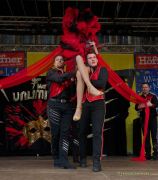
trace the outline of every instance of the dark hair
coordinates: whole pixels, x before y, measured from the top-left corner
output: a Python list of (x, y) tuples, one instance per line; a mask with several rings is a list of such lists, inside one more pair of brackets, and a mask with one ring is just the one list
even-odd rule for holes
[(148, 85), (150, 87), (149, 83), (145, 82), (141, 83), (141, 86), (146, 85)]
[(64, 57), (63, 56), (59, 54), (60, 55), (56, 55), (53, 59), (54, 62), (55, 60), (58, 56), (59, 56), (63, 58), (64, 61)]
[(95, 54), (96, 56), (96, 53), (92, 51), (93, 52), (88, 52), (86, 55), (86, 60), (88, 56), (90, 54)]

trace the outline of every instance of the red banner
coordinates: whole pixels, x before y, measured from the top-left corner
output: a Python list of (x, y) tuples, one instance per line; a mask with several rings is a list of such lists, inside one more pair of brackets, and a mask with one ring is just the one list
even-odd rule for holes
[(158, 54), (136, 54), (135, 57), (135, 65), (136, 69), (157, 69), (158, 67)]
[(15, 67), (19, 68), (20, 67), (24, 67), (24, 59), (25, 55), (24, 52), (0, 52), (0, 67)]

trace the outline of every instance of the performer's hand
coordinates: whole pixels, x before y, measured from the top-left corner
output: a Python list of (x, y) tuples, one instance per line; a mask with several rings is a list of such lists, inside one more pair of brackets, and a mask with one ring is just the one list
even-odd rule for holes
[(145, 108), (145, 104), (143, 103), (142, 103), (138, 105), (138, 109), (140, 109)]
[(71, 81), (74, 82), (75, 80), (75, 78), (71, 78)]
[(90, 46), (92, 46), (94, 50), (95, 54), (99, 54), (98, 50), (96, 46), (96, 43), (93, 41), (89, 41)]
[(89, 41), (90, 46), (95, 46), (96, 45), (94, 41)]
[(148, 107), (152, 107), (153, 104), (149, 101), (148, 100), (147, 105)]

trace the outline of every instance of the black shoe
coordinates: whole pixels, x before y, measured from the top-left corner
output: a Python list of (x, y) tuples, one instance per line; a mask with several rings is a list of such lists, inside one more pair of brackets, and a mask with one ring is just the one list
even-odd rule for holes
[(93, 164), (93, 170), (92, 168), (93, 172), (97, 172), (101, 171), (101, 165), (100, 161), (94, 161)]
[(73, 157), (73, 162), (76, 163), (80, 163), (79, 158), (80, 157)]
[(157, 160), (158, 158), (156, 155), (153, 155), (152, 158), (152, 160)]
[(61, 161), (60, 163), (59, 159), (55, 159), (54, 162), (54, 167), (60, 167), (61, 165)]
[(60, 164), (60, 167), (66, 169), (76, 169), (76, 165), (75, 167), (74, 165), (69, 163), (69, 162), (65, 163)]
[(80, 167), (85, 168), (87, 167), (87, 163), (86, 159), (82, 159), (81, 161), (80, 159)]
[(153, 158), (149, 155), (144, 156), (146, 157), (146, 160), (151, 160)]

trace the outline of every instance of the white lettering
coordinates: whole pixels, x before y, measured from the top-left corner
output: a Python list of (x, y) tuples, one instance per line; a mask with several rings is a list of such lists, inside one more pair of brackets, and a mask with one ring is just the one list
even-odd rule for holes
[(13, 92), (13, 100), (14, 102), (27, 100), (34, 99), (40, 99), (47, 100), (47, 90), (34, 90), (32, 91), (27, 91), (17, 92)]
[(148, 82), (146, 83), (152, 82), (152, 77), (150, 76), (144, 76), (144, 82)]
[(14, 58), (6, 57), (0, 57), (0, 64), (20, 64), (22, 59), (21, 57), (12, 57)]
[(158, 56), (138, 56), (139, 61), (139, 65), (158, 65)]

